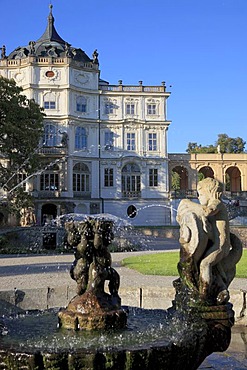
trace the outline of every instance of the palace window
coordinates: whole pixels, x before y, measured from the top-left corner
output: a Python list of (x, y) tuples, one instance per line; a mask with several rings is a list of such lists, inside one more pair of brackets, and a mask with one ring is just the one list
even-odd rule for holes
[(19, 186), (23, 188), (24, 191), (28, 190), (27, 189), (27, 181), (26, 183), (27, 174), (24, 172), (17, 172), (16, 177), (16, 182)]
[(151, 151), (157, 151), (157, 133), (149, 133), (148, 136), (148, 150)]
[(104, 186), (107, 187), (113, 187), (113, 168), (105, 168), (104, 171)]
[(73, 191), (76, 192), (89, 192), (90, 174), (88, 167), (83, 163), (77, 163), (73, 168)]
[(121, 178), (122, 182), (122, 191), (123, 197), (133, 198), (134, 197), (140, 197), (141, 187), (141, 174), (140, 169), (138, 165), (133, 163), (132, 163), (125, 165), (122, 170), (122, 174)]
[(114, 106), (113, 102), (108, 102), (106, 103), (105, 104), (105, 114), (113, 114), (114, 112)]
[(55, 165), (51, 167), (50, 166), (48, 170), (41, 174), (40, 179), (40, 190), (43, 191), (55, 191), (59, 189), (59, 169), (58, 165)]
[(43, 141), (43, 145), (45, 146), (52, 147), (57, 145), (57, 131), (55, 126), (51, 124), (46, 124), (44, 130)]
[(156, 115), (157, 113), (157, 105), (155, 104), (148, 104), (147, 107), (147, 114), (150, 115)]
[(45, 93), (44, 100), (44, 109), (56, 109), (56, 104), (55, 95), (52, 93), (47, 93), (46, 95)]
[(75, 149), (78, 150), (82, 150), (87, 148), (87, 136), (86, 129), (83, 127), (78, 127), (76, 128), (75, 137)]
[(127, 103), (126, 106), (126, 114), (129, 115), (134, 115), (135, 113), (135, 104), (131, 103)]
[(154, 168), (150, 169), (149, 170), (149, 185), (150, 187), (154, 187), (158, 186), (158, 169)]
[(132, 150), (136, 150), (136, 140), (135, 133), (127, 133), (127, 150), (132, 151)]
[(79, 96), (78, 98), (77, 96), (76, 103), (76, 109), (78, 112), (85, 113), (87, 109), (87, 99), (85, 97), (81, 96)]
[(113, 150), (114, 138), (114, 133), (110, 131), (105, 131), (105, 140), (104, 144), (105, 146), (105, 150)]

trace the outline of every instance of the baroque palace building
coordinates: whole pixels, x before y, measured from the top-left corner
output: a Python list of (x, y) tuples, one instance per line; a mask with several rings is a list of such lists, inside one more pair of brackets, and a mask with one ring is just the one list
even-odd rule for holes
[(0, 64), (0, 75), (14, 79), (29, 99), (33, 99), (43, 108), (46, 115), (44, 121), (44, 136), (38, 149), (45, 168), (25, 183), (26, 190), (32, 193), (35, 200), (35, 212), (39, 224), (48, 219), (70, 212), (90, 214), (109, 213), (130, 221), (134, 225), (162, 225), (170, 223), (169, 177), (168, 170), (167, 131), (171, 122), (167, 119), (166, 111), (167, 101), (170, 95), (163, 81), (159, 86), (144, 86), (140, 80), (137, 86), (124, 85), (120, 80), (117, 85), (112, 85), (100, 78), (98, 54), (96, 49), (91, 58), (81, 49), (72, 46), (60, 37), (55, 28), (51, 4), (47, 26), (42, 36), (36, 41), (31, 41), (25, 46), (17, 48), (7, 56), (5, 45), (2, 49)]

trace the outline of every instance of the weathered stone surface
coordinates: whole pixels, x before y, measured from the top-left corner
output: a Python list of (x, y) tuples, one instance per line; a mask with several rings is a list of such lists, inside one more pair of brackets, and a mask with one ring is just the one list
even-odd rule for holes
[(36, 309), (43, 310), (47, 308), (47, 296), (48, 290), (45, 286), (45, 288), (37, 289), (30, 289), (16, 290), (15, 293), (16, 306), (24, 310), (29, 310)]
[(48, 287), (47, 292), (47, 308), (60, 307), (62, 307), (68, 304), (69, 303), (68, 294), (68, 286), (62, 286), (58, 287), (51, 287), (53, 288)]
[(175, 289), (171, 288), (162, 287), (143, 287), (141, 290), (141, 306), (142, 308), (151, 309), (156, 309), (158, 308), (165, 309), (169, 308), (174, 297)]
[(121, 296), (121, 301), (122, 305), (127, 306), (141, 307), (141, 289), (140, 287), (136, 288), (131, 287), (123, 288), (120, 287), (119, 292)]
[(85, 329), (86, 330), (105, 329), (116, 328), (114, 329), (124, 328), (127, 323), (127, 314), (124, 310), (113, 304), (112, 298), (109, 294), (105, 293), (98, 296), (89, 290), (81, 296), (77, 296), (73, 298), (66, 309), (60, 311), (58, 315), (59, 319), (59, 325), (64, 328), (68, 329), (79, 330)]

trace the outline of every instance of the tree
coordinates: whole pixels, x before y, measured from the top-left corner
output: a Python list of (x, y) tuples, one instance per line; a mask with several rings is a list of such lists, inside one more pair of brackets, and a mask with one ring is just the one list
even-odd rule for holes
[(246, 142), (241, 138), (240, 137), (234, 138), (227, 137), (229, 136), (225, 134), (219, 134), (218, 137), (218, 139), (216, 143), (216, 146), (219, 146), (221, 154), (222, 153), (242, 153), (244, 150)]
[(1, 156), (0, 169), (0, 186), (11, 193), (12, 198), (16, 196), (18, 192), (11, 192), (11, 189), (16, 187), (18, 180), (18, 174), (21, 173), (28, 176), (36, 170), (39, 164), (37, 150), (40, 139), (43, 133), (43, 118), (44, 116), (43, 109), (33, 100), (28, 99), (23, 93), (23, 89), (17, 86), (13, 79), (10, 80), (0, 76), (0, 152)]
[(219, 151), (222, 153), (242, 153), (244, 150), (246, 142), (243, 139), (239, 137), (235, 138), (231, 138), (226, 134), (218, 134), (218, 139), (215, 143), (215, 145), (209, 144), (211, 145), (203, 146), (195, 142), (189, 142), (187, 147), (186, 152), (191, 153), (216, 153)]
[(186, 152), (191, 153), (216, 153), (217, 151), (217, 147), (213, 145), (203, 146), (200, 144), (194, 143), (189, 142), (188, 145), (188, 149), (187, 147)]

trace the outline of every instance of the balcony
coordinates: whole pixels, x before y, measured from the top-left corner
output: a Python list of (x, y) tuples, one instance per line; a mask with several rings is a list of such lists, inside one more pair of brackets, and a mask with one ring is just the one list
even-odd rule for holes
[(141, 198), (141, 192), (139, 191), (123, 191), (122, 194), (122, 198), (130, 199)]
[(66, 155), (67, 153), (67, 148), (63, 147), (41, 147), (43, 148), (39, 148), (38, 152), (39, 154), (52, 155), (50, 154), (55, 155)]
[[(163, 84), (160, 86), (145, 86), (141, 84), (142, 85), (125, 85), (119, 84), (121, 85), (101, 85), (99, 88), (103, 91), (122, 92), (141, 93), (139, 92), (156, 93), (164, 93), (166, 92), (166, 88), (165, 84)], [(171, 93), (166, 93), (169, 94)]]
[(91, 198), (91, 192), (87, 191), (89, 192), (83, 191), (73, 191), (73, 196), (74, 198), (89, 199)]
[(60, 191), (55, 191), (46, 190), (42, 191), (34, 191), (32, 194), (33, 197), (41, 199), (52, 199), (59, 198), (61, 195)]

